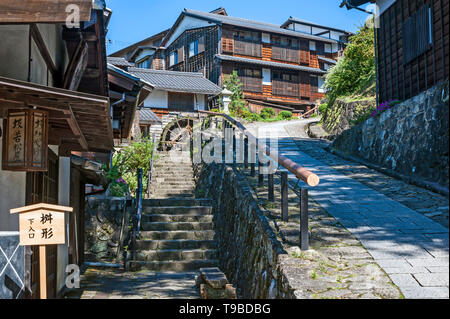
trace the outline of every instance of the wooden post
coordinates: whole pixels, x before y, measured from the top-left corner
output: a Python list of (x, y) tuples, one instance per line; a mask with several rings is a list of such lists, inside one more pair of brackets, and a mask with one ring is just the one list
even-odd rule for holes
[(40, 283), (40, 299), (47, 299), (47, 284), (46, 253), (46, 246), (44, 245), (40, 245), (39, 248), (39, 255)]
[(272, 202), (274, 201), (274, 174), (268, 174), (268, 200)]
[(254, 177), (255, 177), (256, 174), (255, 163), (252, 163), (250, 164), (251, 168), (251, 176)]
[(308, 189), (304, 188), (301, 188), (300, 205), (300, 236), (301, 250), (308, 250), (309, 248), (309, 239), (308, 218)]
[(258, 160), (258, 186), (261, 187), (263, 186), (264, 182), (264, 174), (262, 172), (262, 165), (263, 165), (261, 161)]
[(290, 221), (289, 220), (288, 209), (288, 173), (286, 172), (281, 172), (281, 208), (282, 220), (286, 222)]
[(248, 167), (248, 154), (249, 156), (248, 147), (248, 137), (245, 137), (244, 140), (244, 166), (246, 170)]

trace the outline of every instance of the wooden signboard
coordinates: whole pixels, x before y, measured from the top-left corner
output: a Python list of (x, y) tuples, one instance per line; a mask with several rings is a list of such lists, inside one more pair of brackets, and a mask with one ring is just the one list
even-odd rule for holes
[(55, 205), (45, 204), (43, 203), (9, 210), (11, 214), (19, 214), (20, 245), (27, 246), (39, 246), (40, 272), (40, 293), (41, 299), (46, 299), (47, 295), (46, 274), (46, 245), (56, 245), (65, 243), (65, 212), (73, 212), (73, 208)]

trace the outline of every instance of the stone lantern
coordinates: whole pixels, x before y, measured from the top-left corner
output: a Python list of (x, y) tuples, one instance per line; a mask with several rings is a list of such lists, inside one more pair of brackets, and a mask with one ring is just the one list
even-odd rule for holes
[(229, 112), (229, 105), (231, 102), (231, 95), (234, 93), (228, 90), (229, 89), (225, 89), (221, 92), (223, 104), (223, 111), (228, 114)]

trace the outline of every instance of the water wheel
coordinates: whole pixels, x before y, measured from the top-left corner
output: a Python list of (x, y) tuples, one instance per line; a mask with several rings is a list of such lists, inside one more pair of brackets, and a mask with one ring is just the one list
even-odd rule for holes
[(164, 129), (161, 136), (160, 147), (161, 151), (169, 151), (173, 149), (178, 150), (189, 150), (191, 138), (193, 131), (193, 119), (185, 117), (181, 117), (176, 119), (168, 124)]

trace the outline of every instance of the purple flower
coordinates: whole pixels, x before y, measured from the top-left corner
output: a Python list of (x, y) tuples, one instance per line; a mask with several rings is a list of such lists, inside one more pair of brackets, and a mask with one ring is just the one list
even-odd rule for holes
[(117, 183), (126, 184), (127, 184), (125, 180), (122, 178), (120, 178), (116, 180)]

